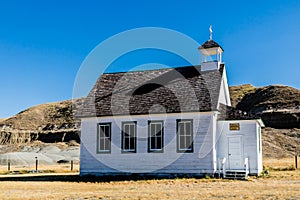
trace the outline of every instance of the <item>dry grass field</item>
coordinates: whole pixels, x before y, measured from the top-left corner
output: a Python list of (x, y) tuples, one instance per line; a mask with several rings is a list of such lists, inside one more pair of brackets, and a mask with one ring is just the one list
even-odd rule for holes
[[(75, 172), (79, 172), (79, 163), (75, 163), (74, 162), (72, 172), (71, 169), (71, 164), (69, 163), (65, 164), (61, 164), (49, 165), (38, 165), (38, 170), (39, 172), (48, 173), (64, 173)], [(34, 172), (35, 170), (35, 165), (29, 166), (11, 166), (11, 172), (7, 172), (8, 166), (4, 165), (1, 165), (0, 168), (0, 175), (11, 174), (25, 174), (29, 172)]]
[[(291, 158), (279, 158), (281, 159), (271, 158), (263, 159), (263, 164), (265, 168), (270, 168), (276, 170), (282, 170), (290, 168), (294, 168), (295, 164), (295, 158), (293, 157), (289, 157)], [(298, 168), (300, 168), (300, 157), (298, 157)]]
[(64, 181), (63, 179), (59, 181), (28, 181), (24, 180), (20, 181), (0, 181), (0, 199), (292, 199), (300, 199), (300, 170), (296, 171), (280, 171), (272, 172), (269, 178), (252, 178), (247, 181), (226, 180), (216, 179), (174, 179), (150, 180), (128, 181), (96, 182), (88, 182)]
[[(279, 171), (288, 167), (283, 163), (293, 163), (291, 158), (286, 160), (266, 160), (264, 165), (271, 168), (275, 168), (279, 170), (271, 171), (269, 175), (262, 177), (251, 177), (248, 181), (226, 180), (212, 178), (208, 179), (196, 179), (192, 178), (184, 179), (170, 179), (127, 181), (129, 180), (117, 181), (100, 181), (81, 179), (76, 175), (72, 174), (68, 175), (60, 175), (50, 174), (44, 178), (42, 176), (37, 179), (32, 178), (33, 175), (20, 175), (20, 179), (13, 175), (4, 175), (0, 176), (0, 199), (288, 199), (293, 200), (300, 199), (300, 170)], [(52, 176), (56, 178), (48, 178)]]

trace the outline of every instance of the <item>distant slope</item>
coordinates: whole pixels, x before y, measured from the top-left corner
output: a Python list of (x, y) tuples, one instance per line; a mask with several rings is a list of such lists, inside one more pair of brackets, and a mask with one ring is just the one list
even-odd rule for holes
[(0, 123), (5, 120), (8, 118), (0, 118)]
[(251, 91), (246, 91), (244, 96), (237, 105), (237, 109), (242, 109), (248, 112), (255, 113), (260, 113), (264, 111), (271, 110), (276, 110), (287, 109), (293, 111), (300, 109), (300, 90), (287, 86), (272, 85), (270, 86), (256, 88)]
[(237, 86), (230, 87), (230, 91), (233, 104), (237, 109), (245, 111), (249, 113), (257, 115), (261, 117), (267, 126), (275, 128), (300, 128), (300, 90), (287, 86), (274, 85), (256, 88), (251, 85), (243, 85)]
[(34, 131), (49, 130), (55, 130), (63, 128), (67, 129), (70, 128), (74, 128), (73, 120), (72, 105), (72, 101), (64, 101), (62, 102), (54, 103), (50, 103), (34, 106), (21, 112), (14, 116), (3, 121), (2, 124), (11, 129), (20, 130), (30, 130)]
[(276, 158), (288, 157), (292, 157), (297, 154), (298, 155), (300, 155), (300, 129), (275, 129), (267, 127), (263, 129), (262, 134), (263, 157)]
[[(21, 143), (30, 141), (35, 140), (39, 140), (45, 142), (57, 142), (75, 140), (79, 143), (78, 127), (75, 121), (73, 113), (78, 108), (73, 104), (72, 100), (67, 100), (69, 101), (65, 101), (54, 103), (50, 103), (34, 106), (21, 112), (17, 114), (12, 117), (0, 121), (0, 144), (7, 143)], [(80, 105), (82, 99), (76, 100), (76, 105)]]
[(233, 106), (235, 106), (239, 109), (260, 116), (267, 127), (263, 129), (262, 137), (263, 151), (263, 156), (266, 157), (278, 158), (285, 157), (291, 157), (296, 154), (300, 155), (300, 117), (299, 113), (300, 97), (300, 92), (298, 89), (286, 86), (273, 85), (257, 88), (248, 84), (246, 85), (234, 86), (230, 87), (231, 98)]
[(230, 92), (231, 102), (233, 107), (236, 107), (238, 103), (242, 101), (245, 95), (249, 93), (254, 92), (256, 89), (253, 85), (249, 84), (245, 84), (243, 85), (235, 86), (231, 86), (230, 88)]

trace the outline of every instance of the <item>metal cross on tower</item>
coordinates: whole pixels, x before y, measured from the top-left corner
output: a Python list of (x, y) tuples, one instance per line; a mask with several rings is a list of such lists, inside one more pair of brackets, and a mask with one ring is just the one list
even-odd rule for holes
[(211, 24), (209, 28), (210, 36), (210, 40), (212, 40), (212, 36), (213, 30), (212, 31), (212, 26)]

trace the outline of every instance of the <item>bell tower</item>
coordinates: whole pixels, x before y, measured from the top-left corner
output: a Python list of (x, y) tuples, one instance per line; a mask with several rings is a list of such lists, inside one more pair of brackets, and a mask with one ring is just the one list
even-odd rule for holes
[(222, 54), (224, 51), (222, 47), (212, 39), (212, 32), (213, 34), (212, 26), (209, 27), (210, 37), (208, 41), (207, 41), (198, 48), (201, 54), (201, 71), (205, 71), (218, 70), (220, 69), (220, 65), (222, 62)]

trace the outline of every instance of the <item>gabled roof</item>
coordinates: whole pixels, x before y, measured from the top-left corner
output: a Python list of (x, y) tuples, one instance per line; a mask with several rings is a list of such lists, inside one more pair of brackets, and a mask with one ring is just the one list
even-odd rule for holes
[(200, 66), (194, 66), (140, 71), (121, 73), (114, 73), (102, 74), (87, 97), (84, 104), (78, 112), (77, 117), (111, 116), (114, 115), (134, 115), (154, 113), (170, 113), (211, 111), (217, 109), (220, 88), (223, 72), (224, 65), (222, 65), (220, 70), (209, 71), (205, 72), (200, 72)]
[(216, 42), (213, 40), (209, 40), (207, 41), (198, 48), (201, 49), (207, 49), (217, 47), (219, 47), (224, 51), (222, 47)]

